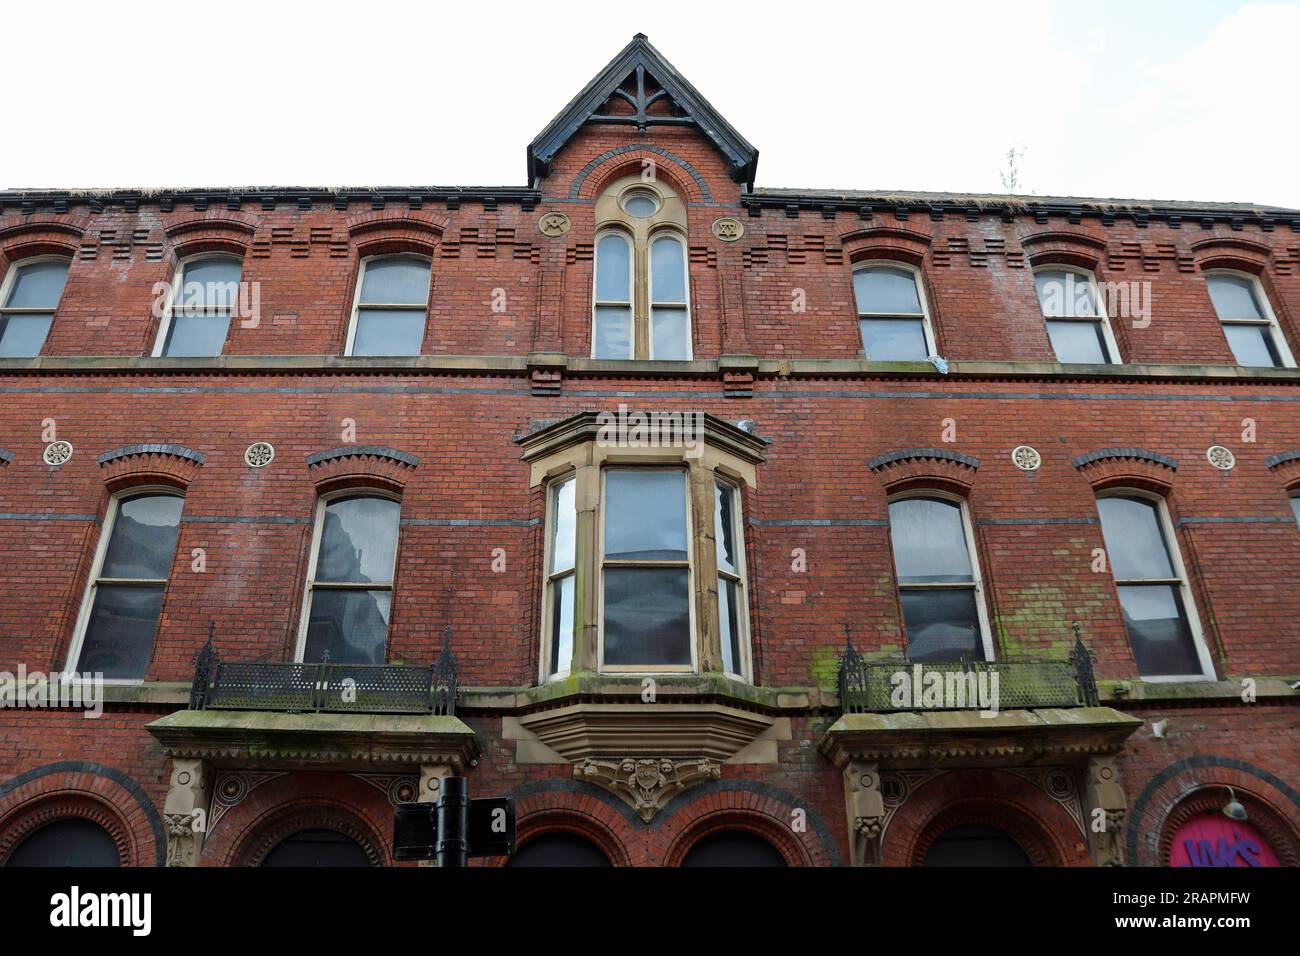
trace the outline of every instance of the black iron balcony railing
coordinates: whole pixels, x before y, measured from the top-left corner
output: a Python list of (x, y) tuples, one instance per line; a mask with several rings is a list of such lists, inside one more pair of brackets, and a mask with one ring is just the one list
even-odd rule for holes
[(993, 709), (1000, 710), (1097, 706), (1099, 699), (1091, 655), (1082, 642), (1078, 622), (1074, 622), (1075, 644), (1066, 658), (1022, 656), (991, 661), (971, 660), (928, 663), (900, 659), (866, 659), (856, 651), (849, 636), (840, 662), (839, 687), (842, 713), (857, 713), (945, 709)]
[(458, 668), (450, 649), (450, 628), (446, 630), (444, 646), (438, 660), (432, 665), (397, 664), (365, 665), (324, 662), (242, 662), (222, 661), (214, 646), (211, 626), (207, 643), (196, 656), (189, 706), (192, 710), (249, 710), (295, 712), (388, 714), (428, 714), (454, 716), (458, 691)]

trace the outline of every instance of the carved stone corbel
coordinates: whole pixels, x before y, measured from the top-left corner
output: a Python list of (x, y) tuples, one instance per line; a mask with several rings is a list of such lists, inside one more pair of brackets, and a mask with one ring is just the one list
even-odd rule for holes
[(708, 758), (689, 760), (675, 760), (667, 758), (628, 758), (613, 761), (587, 758), (574, 764), (574, 777), (597, 785), (618, 796), (631, 806), (645, 822), (649, 822), (675, 795), (690, 786), (708, 780), (721, 778), (720, 764)]
[(209, 828), (210, 776), (208, 768), (202, 760), (186, 758), (174, 758), (169, 788), (164, 805), (164, 817), (167, 827), (167, 849), (166, 866), (171, 867), (197, 867), (206, 833)]
[(880, 789), (880, 776), (877, 764), (851, 761), (844, 766), (843, 774), (852, 866), (878, 866), (881, 858), (881, 840), (886, 816), (883, 798)]
[(1127, 808), (1120, 766), (1116, 755), (1091, 757), (1086, 764), (1087, 780), (1084, 795), (1085, 818), (1093, 863), (1097, 866), (1123, 866), (1125, 862), (1124, 835)]

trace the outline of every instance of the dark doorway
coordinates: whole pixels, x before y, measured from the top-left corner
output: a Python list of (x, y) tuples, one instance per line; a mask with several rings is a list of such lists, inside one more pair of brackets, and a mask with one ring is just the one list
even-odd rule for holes
[(121, 863), (117, 847), (111, 835), (101, 826), (89, 820), (72, 818), (53, 822), (42, 827), (26, 838), (11, 854), (5, 865), (11, 867), (119, 867)]
[(951, 828), (937, 838), (926, 854), (923, 866), (976, 866), (999, 867), (1032, 866), (1031, 861), (1019, 844), (1003, 831), (994, 827), (980, 824), (966, 824)]
[(511, 867), (610, 867), (611, 863), (601, 849), (585, 838), (571, 833), (556, 832), (539, 835), (521, 846), (506, 863)]
[(689, 850), (681, 865), (685, 867), (786, 867), (787, 863), (781, 853), (765, 840), (749, 832), (729, 830), (712, 834), (702, 839)]
[(343, 834), (328, 829), (313, 829), (302, 831), (284, 840), (271, 850), (260, 865), (264, 867), (366, 867), (372, 864), (363, 849), (352, 839)]

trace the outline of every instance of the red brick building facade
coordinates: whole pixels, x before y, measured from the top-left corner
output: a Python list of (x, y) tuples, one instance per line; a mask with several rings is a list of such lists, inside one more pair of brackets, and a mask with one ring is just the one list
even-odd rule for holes
[[(639, 36), (530, 145), (528, 187), (0, 194), (0, 530), (0, 661), (9, 695), (0, 714), (0, 862), (39, 861), (93, 843), (125, 865), (256, 865), (296, 851), (390, 865), (394, 805), (435, 797), (442, 776), (466, 775), (474, 794), (515, 797), (522, 857), (656, 866), (729, 859), (823, 866), (1005, 858), (1050, 865), (1300, 862), (1300, 536), (1295, 513), (1300, 477), (1300, 211), (1216, 204), (755, 189), (756, 151)], [(997, 715), (950, 701), (892, 701), (894, 673), (961, 672), (1001, 678)], [(97, 720), (75, 707), (28, 706), (42, 674), (95, 671), (109, 678)], [(600, 430), (618, 411), (679, 412), (689, 440), (656, 444)], [(187, 279), (208, 265), (240, 284), (238, 302), (183, 308)], [(459, 686), (437, 669), (447, 630)], [(1068, 282), (1076, 307), (1050, 303), (1056, 280)]]

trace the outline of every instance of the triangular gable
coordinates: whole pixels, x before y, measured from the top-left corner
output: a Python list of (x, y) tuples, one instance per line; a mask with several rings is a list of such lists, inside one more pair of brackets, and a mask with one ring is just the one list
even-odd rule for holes
[(758, 153), (677, 70), (650, 44), (645, 34), (639, 34), (556, 116), (528, 147), (528, 174), (530, 183), (549, 173), (552, 160), (581, 127), (590, 122), (634, 126), (640, 131), (655, 125), (692, 125), (705, 135), (728, 162), (732, 179), (752, 188)]

